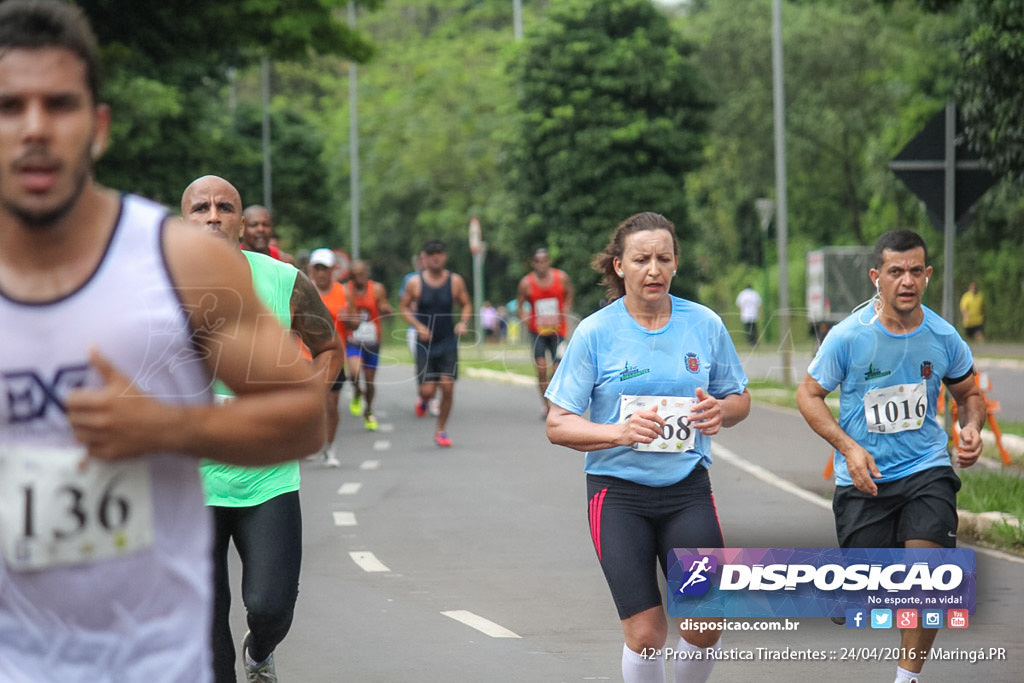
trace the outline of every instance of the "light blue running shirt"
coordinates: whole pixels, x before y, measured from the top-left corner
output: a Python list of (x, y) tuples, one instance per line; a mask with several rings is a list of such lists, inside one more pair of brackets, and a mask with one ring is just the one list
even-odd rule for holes
[[(849, 316), (829, 331), (808, 369), (810, 376), (829, 392), (841, 386), (839, 424), (844, 431), (871, 454), (882, 474), (881, 482), (901, 479), (929, 468), (950, 465), (946, 433), (936, 418), (936, 403), (943, 378), (954, 384), (971, 376), (973, 357), (967, 344), (952, 326), (929, 308), (923, 307), (924, 317), (920, 326), (909, 334), (899, 335), (890, 332), (878, 321), (870, 322), (871, 311), (867, 307)], [(865, 395), (870, 391), (886, 387), (916, 384), (925, 381), (927, 395), (921, 428), (893, 433), (873, 433), (868, 431), (868, 419), (865, 413)], [(844, 456), (834, 452), (834, 468), (837, 485), (852, 485)], [(891, 408), (893, 414), (905, 407), (897, 401)]]
[[(667, 325), (657, 330), (648, 330), (635, 321), (627, 311), (621, 298), (585, 318), (573, 333), (564, 356), (545, 393), (550, 402), (581, 416), (589, 409), (591, 422), (606, 424), (619, 422), (620, 395), (643, 395), (693, 397), (698, 386), (716, 398), (743, 393), (747, 379), (730, 336), (719, 316), (707, 307), (672, 296), (672, 315)], [(711, 465), (710, 438), (698, 432), (693, 450), (679, 453), (636, 451), (629, 447), (618, 447), (587, 452), (584, 469), (587, 473), (612, 476), (648, 486), (666, 486), (682, 481), (698, 464)]]

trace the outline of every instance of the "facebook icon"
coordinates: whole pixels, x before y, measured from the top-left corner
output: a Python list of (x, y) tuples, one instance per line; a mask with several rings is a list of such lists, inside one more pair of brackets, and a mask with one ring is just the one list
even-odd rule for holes
[(859, 629), (867, 627), (867, 617), (865, 609), (846, 609), (846, 619), (845, 624), (847, 628), (855, 628)]

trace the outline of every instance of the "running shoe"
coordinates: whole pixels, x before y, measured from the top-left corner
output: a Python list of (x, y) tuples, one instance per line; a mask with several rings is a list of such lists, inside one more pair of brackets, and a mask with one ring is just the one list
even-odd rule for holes
[(428, 407), (429, 411), (432, 416), (439, 416), (440, 412), (440, 398), (436, 396), (429, 400)]
[(263, 662), (250, 666), (251, 659), (247, 648), (250, 634), (248, 631), (243, 639), (242, 648), (244, 663), (244, 667), (247, 683), (278, 683), (273, 653)]
[(372, 415), (366, 415), (364, 419), (364, 424), (365, 428), (369, 431), (377, 431), (379, 426), (377, 419)]
[(354, 396), (350, 403), (350, 413), (354, 416), (358, 416), (362, 414), (363, 410), (363, 406), (361, 396)]
[(417, 403), (415, 407), (415, 413), (418, 418), (421, 418), (425, 416), (427, 412), (427, 405), (424, 400), (420, 399)]
[(451, 440), (447, 437), (446, 432), (442, 431), (437, 431), (434, 435), (434, 439), (438, 446), (443, 447), (448, 447), (452, 446)]
[(334, 453), (333, 449), (327, 449), (324, 453), (324, 465), (327, 467), (336, 468), (340, 467), (340, 462)]

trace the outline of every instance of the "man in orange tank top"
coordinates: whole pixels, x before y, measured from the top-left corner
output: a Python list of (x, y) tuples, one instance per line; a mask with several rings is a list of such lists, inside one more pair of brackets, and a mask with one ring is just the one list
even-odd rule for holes
[[(532, 271), (520, 280), (517, 293), (517, 313), (523, 324), (527, 325), (530, 333), (533, 358), (537, 369), (538, 385), (544, 406), (542, 417), (546, 417), (549, 405), (544, 396), (550, 376), (554, 373), (561, 358), (560, 346), (568, 334), (567, 317), (573, 304), (573, 289), (567, 274), (563, 271), (552, 267), (550, 256), (546, 248), (537, 248), (531, 260)], [(551, 369), (549, 374), (547, 361), (550, 356)]]
[[(345, 287), (346, 301), (346, 316), (351, 325), (346, 344), (348, 372), (352, 379), (354, 394), (350, 410), (355, 415), (363, 414), (365, 428), (370, 431), (377, 431), (379, 425), (372, 411), (375, 389), (374, 379), (378, 363), (381, 334), (381, 315), (389, 315), (394, 312), (388, 300), (385, 286), (369, 279), (369, 268), (365, 261), (357, 260), (351, 265), (351, 278)], [(365, 386), (360, 388), (361, 375)]]

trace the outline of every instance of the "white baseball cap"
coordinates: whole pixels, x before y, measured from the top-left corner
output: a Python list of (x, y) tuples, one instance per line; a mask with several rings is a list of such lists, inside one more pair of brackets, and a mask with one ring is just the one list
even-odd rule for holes
[(310, 256), (310, 265), (320, 265), (329, 268), (333, 268), (336, 263), (336, 258), (334, 253), (331, 249), (325, 248), (318, 248), (313, 251)]

